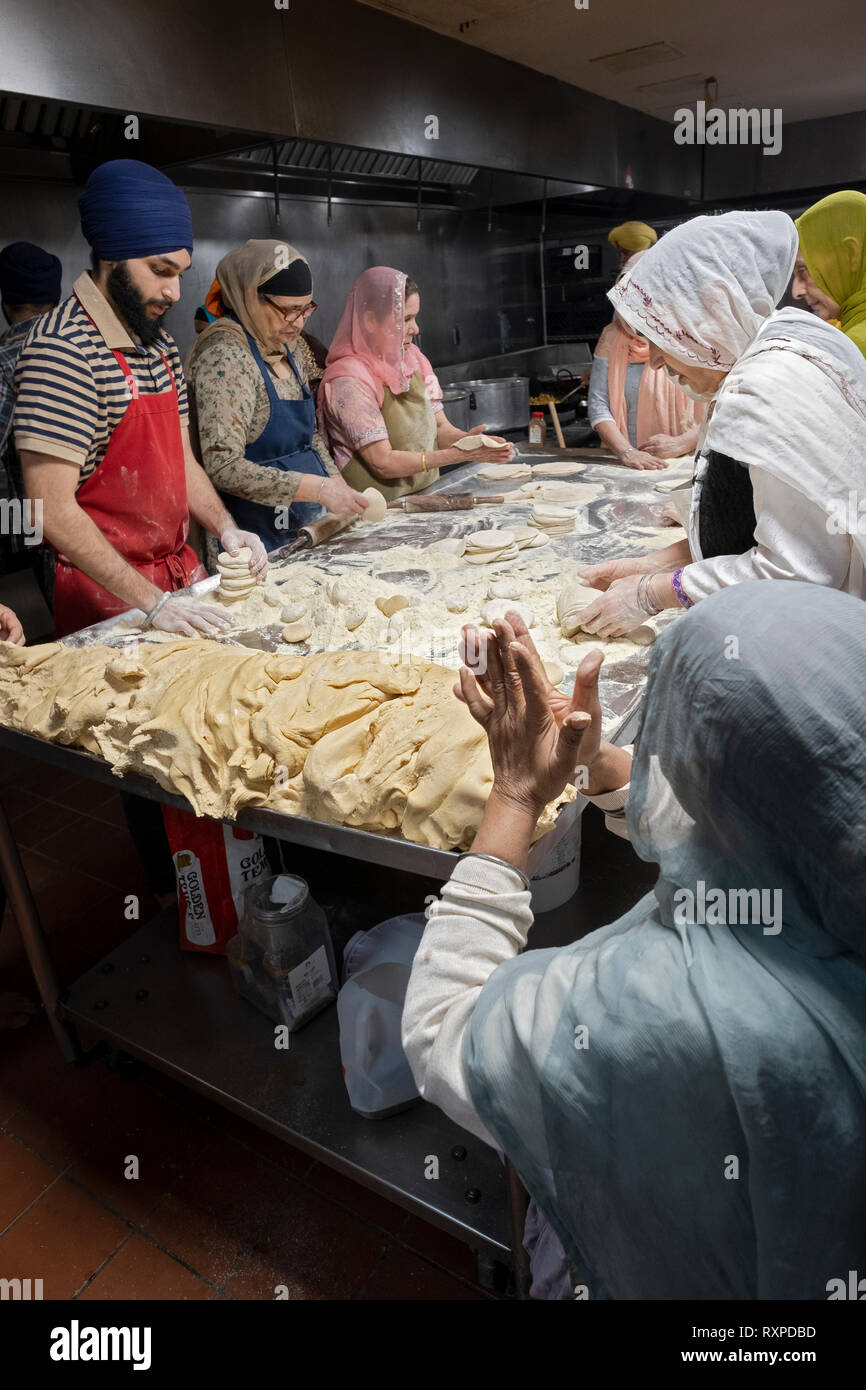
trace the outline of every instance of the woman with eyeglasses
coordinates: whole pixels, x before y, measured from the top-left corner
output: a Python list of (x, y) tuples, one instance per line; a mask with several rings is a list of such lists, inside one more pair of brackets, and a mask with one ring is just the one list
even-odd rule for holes
[[(185, 363), (194, 434), (203, 466), (232, 509), (238, 525), (258, 534), (269, 551), (285, 543), (292, 532), (325, 512), (362, 514), (369, 502), (344, 482), (318, 429), (310, 379), (313, 357), (300, 335), (316, 308), (309, 262), (294, 248), (277, 240), (251, 240), (222, 259), (205, 305), (216, 319), (200, 333)], [(217, 555), (210, 549), (208, 557), (212, 569)]]
[[(344, 480), (358, 489), (373, 487), (390, 499), (421, 490), (438, 480), (440, 467), (466, 462), (467, 455), (454, 444), (466, 434), (448, 421), (442, 402), (442, 391), (431, 364), (413, 341), (419, 332), (420, 294), (418, 286), (399, 270), (379, 266), (362, 272), (351, 288), (339, 326), (331, 344), (319, 392), (319, 417)], [(500, 439), (497, 447), (474, 450), (472, 460), (505, 464), (513, 457), (513, 446)], [(484, 433), (487, 427), (482, 424), (468, 433)]]
[[(589, 420), (605, 447), (615, 453), (624, 465), (639, 470), (658, 470), (667, 466), (663, 460), (691, 453), (696, 446), (704, 407), (691, 401), (681, 389), (661, 372), (649, 366), (649, 341), (617, 315), (603, 331), (595, 351), (588, 396)], [(647, 253), (637, 250), (622, 266), (617, 282)]]

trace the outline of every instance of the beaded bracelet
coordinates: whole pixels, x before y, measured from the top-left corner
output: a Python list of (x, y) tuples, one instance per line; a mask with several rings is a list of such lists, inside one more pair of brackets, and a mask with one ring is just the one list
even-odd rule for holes
[(681, 581), (681, 577), (683, 572), (683, 566), (673, 572), (671, 583), (675, 594), (680, 604), (687, 609), (693, 607), (693, 602), (688, 596), (683, 588)]

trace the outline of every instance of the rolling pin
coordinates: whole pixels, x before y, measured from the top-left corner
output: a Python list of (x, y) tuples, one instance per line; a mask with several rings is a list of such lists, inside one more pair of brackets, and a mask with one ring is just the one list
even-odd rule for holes
[(553, 422), (559, 448), (563, 449), (566, 447), (562, 429), (558, 414), (556, 402), (550, 401), (548, 406)]
[(330, 513), (302, 527), (295, 538), (270, 556), (271, 561), (287, 559), (298, 551), (313, 547), (329, 539), (353, 523), (357, 518), (355, 513), (335, 514)]
[(453, 494), (440, 494), (427, 496), (409, 495), (388, 502), (388, 510), (401, 510), (405, 512), (439, 512), (459, 510), (468, 510), (479, 504), (503, 504), (504, 496), (479, 496), (469, 493), (457, 493)]

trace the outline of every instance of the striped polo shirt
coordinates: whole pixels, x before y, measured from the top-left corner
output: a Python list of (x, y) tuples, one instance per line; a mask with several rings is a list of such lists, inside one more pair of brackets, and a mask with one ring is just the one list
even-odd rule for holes
[(24, 449), (70, 461), (80, 468), (78, 487), (96, 470), (105, 454), (113, 431), (122, 419), (130, 400), (129, 387), (112, 349), (122, 351), (142, 396), (168, 391), (171, 383), (161, 355), (165, 356), (177, 389), (181, 428), (188, 425), (187, 395), (179, 352), (173, 339), (163, 332), (148, 346), (135, 342), (87, 271), (75, 283), (73, 294), (53, 310), (37, 320), (20, 354), (14, 380), (17, 394), (13, 420), (14, 437), (19, 455)]

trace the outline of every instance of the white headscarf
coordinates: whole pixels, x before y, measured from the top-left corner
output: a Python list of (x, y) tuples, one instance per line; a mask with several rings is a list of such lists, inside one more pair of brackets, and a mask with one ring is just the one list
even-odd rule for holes
[(847, 499), (862, 492), (866, 439), (866, 358), (840, 330), (797, 308), (774, 311), (789, 282), (798, 246), (797, 230), (787, 214), (770, 210), (696, 218), (669, 232), (608, 295), (618, 314), (660, 348), (685, 362), (727, 373), (715, 397), (701, 446), (773, 475), (834, 517), (835, 529), (847, 532), (866, 566), (866, 532)]
[(793, 221), (785, 212), (734, 212), (695, 218), (667, 233), (607, 294), (619, 316), (658, 347), (684, 362), (719, 371), (728, 371), (745, 351), (784, 294), (792, 273), (799, 243)]

